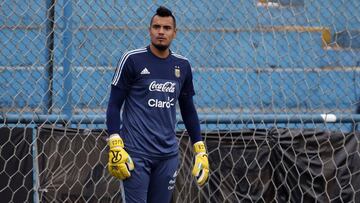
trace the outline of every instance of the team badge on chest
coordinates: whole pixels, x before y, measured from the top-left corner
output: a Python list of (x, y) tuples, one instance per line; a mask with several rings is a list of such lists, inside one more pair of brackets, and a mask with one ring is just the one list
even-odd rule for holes
[(178, 79), (180, 76), (180, 67), (179, 66), (175, 66), (175, 75)]

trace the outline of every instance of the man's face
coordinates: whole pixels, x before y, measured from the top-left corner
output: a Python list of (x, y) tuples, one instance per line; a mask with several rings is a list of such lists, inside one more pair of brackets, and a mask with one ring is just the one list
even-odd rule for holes
[(175, 38), (176, 34), (176, 29), (174, 26), (174, 22), (171, 16), (165, 17), (161, 17), (156, 15), (153, 19), (152, 23), (150, 26), (149, 31), (152, 45), (158, 49), (163, 51), (167, 49), (170, 45), (172, 40)]

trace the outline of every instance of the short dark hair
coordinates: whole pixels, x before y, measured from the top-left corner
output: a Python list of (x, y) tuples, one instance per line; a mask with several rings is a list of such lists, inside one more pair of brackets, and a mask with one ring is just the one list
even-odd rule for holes
[(156, 15), (162, 17), (170, 17), (168, 16), (172, 17), (174, 24), (175, 29), (176, 27), (176, 20), (173, 14), (172, 15), (172, 11), (165, 7), (163, 6), (161, 6), (157, 8), (156, 12), (152, 17), (150, 23), (150, 27), (153, 21), (153, 19)]

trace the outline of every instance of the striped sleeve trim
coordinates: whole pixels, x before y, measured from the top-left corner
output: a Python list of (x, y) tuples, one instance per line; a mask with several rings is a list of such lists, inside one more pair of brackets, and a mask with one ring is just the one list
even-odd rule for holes
[(188, 60), (187, 58), (181, 55), (174, 53), (171, 54), (176, 57), (181, 59)]
[(125, 53), (122, 57), (117, 67), (112, 81), (112, 85), (117, 85), (118, 82), (120, 78), (122, 71), (124, 65), (126, 61), (129, 57), (130, 56), (135, 54), (147, 52), (147, 50), (146, 48), (142, 48), (140, 49), (136, 49)]

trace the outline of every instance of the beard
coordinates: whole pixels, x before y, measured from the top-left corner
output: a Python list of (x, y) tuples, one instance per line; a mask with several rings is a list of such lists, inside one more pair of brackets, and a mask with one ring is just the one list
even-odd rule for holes
[(166, 45), (161, 45), (152, 43), (153, 46), (160, 51), (164, 51), (169, 48), (170, 44)]

